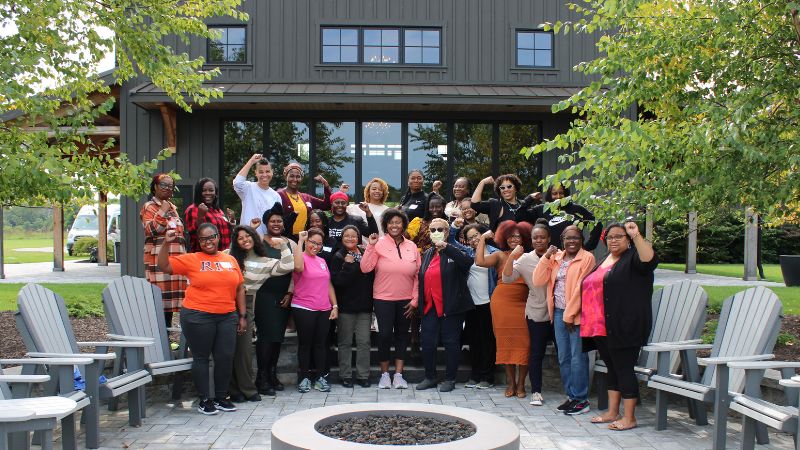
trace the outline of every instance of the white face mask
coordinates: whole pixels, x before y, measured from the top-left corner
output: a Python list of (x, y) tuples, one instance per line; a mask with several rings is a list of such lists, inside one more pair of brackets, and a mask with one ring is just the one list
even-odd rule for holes
[(444, 232), (430, 232), (430, 238), (432, 243), (436, 244), (436, 243), (444, 241)]

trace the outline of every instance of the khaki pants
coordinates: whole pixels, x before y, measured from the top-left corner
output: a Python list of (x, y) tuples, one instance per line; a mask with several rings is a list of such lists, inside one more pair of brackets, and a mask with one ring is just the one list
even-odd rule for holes
[(233, 371), (229, 387), (229, 393), (232, 395), (241, 394), (247, 398), (251, 397), (258, 393), (254, 380), (255, 376), (253, 368), (253, 343), (252, 343), (254, 327), (254, 296), (247, 295), (246, 300), (247, 322), (247, 331), (242, 335), (237, 335), (235, 350), (233, 361)]
[(342, 380), (349, 379), (352, 377), (352, 368), (351, 364), (353, 335), (355, 334), (356, 348), (356, 375), (359, 380), (363, 380), (368, 379), (369, 375), (370, 361), (370, 329), (372, 317), (371, 313), (363, 312), (365, 313), (340, 313), (337, 321), (338, 335), (338, 357), (340, 376)]

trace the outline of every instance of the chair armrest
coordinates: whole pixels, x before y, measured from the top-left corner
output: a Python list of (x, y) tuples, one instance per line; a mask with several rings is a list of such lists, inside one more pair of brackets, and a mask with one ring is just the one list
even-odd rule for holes
[(98, 354), (94, 353), (50, 353), (34, 352), (30, 352), (25, 355), (32, 358), (79, 358), (81, 357), (86, 358), (90, 358), (93, 360), (114, 360), (116, 356), (115, 352)]
[(774, 358), (774, 354), (765, 354), (761, 355), (753, 355), (749, 356), (729, 357), (716, 357), (698, 358), (698, 362), (707, 365), (717, 365), (726, 364), (734, 362), (738, 362), (759, 361), (768, 360)]
[(169, 332), (182, 332), (182, 328), (180, 327), (168, 327), (165, 329)]
[(645, 346), (642, 350), (655, 353), (664, 352), (678, 351), (685, 350), (695, 350), (712, 349), (714, 345), (708, 344), (697, 344), (663, 343), (659, 343)]
[(46, 382), (50, 380), (50, 375), (0, 375), (0, 382), (13, 383), (41, 383)]
[(130, 348), (142, 348), (147, 347), (153, 345), (154, 341), (150, 340), (149, 341), (137, 340), (131, 340), (129, 341), (97, 341), (77, 342), (76, 344), (79, 346), (87, 346), (96, 347), (100, 346), (105, 347)]
[(110, 333), (105, 336), (114, 341), (154, 341), (154, 339), (150, 337), (140, 336), (131, 336), (116, 334), (112, 334)]
[(770, 369), (793, 368), (800, 368), (800, 362), (776, 361), (754, 361), (752, 362), (731, 362), (726, 365), (733, 369), (758, 369), (763, 370)]
[(799, 377), (792, 377), (792, 379), (782, 379), (777, 382), (781, 385), (781, 386), (793, 388), (800, 388), (800, 380), (796, 380), (794, 379)]
[(90, 364), (94, 359), (86, 357), (62, 358), (46, 358), (31, 358), (9, 359), (4, 359), (0, 360), (0, 365), (23, 365), (27, 364), (50, 365), (58, 366), (59, 365), (81, 365)]
[(656, 345), (660, 346), (671, 345), (681, 345), (698, 344), (702, 344), (702, 339), (691, 339), (689, 340), (678, 341), (666, 342), (656, 342), (648, 343), (647, 346)]

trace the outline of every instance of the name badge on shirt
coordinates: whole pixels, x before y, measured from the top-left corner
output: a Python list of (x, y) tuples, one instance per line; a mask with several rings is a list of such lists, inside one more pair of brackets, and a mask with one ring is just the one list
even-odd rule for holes
[(258, 263), (254, 262), (245, 261), (244, 264), (245, 268), (248, 269), (254, 269), (258, 267)]
[(332, 251), (332, 247), (328, 246), (324, 246), (323, 245), (322, 250), (326, 252), (330, 252)]
[(320, 264), (320, 268), (323, 270), (327, 270), (327, 265), (324, 261), (319, 263)]
[(412, 204), (408, 206), (408, 209), (412, 210), (417, 209), (419, 205), (415, 204)]
[(227, 270), (231, 270), (233, 268), (232, 263), (231, 263), (227, 261), (221, 261), (220, 264), (221, 267)]
[(310, 201), (309, 202), (305, 202), (307, 207), (310, 208), (312, 208), (312, 205)]

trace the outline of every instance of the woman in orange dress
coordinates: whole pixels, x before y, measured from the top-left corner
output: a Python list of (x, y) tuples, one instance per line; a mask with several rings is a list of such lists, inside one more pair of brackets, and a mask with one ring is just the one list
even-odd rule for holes
[[(525, 314), (525, 309), (528, 293), (528, 286), (521, 278), (511, 283), (504, 283), (499, 275), (498, 284), (491, 297), (490, 306), (496, 343), (496, 364), (504, 364), (507, 382), (506, 397), (516, 396), (520, 398), (526, 398), (525, 381), (527, 374), (530, 343)], [(490, 231), (482, 234), (476, 250), (476, 265), (483, 267), (494, 267), (500, 275), (511, 250), (521, 245), (526, 251), (530, 251), (531, 239), (531, 225), (525, 222), (518, 223), (509, 220), (501, 223), (495, 235)], [(485, 255), (486, 240), (494, 238), (497, 247), (504, 251)]]

